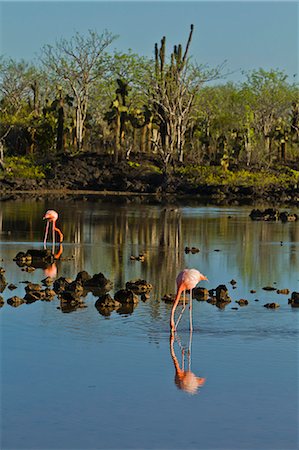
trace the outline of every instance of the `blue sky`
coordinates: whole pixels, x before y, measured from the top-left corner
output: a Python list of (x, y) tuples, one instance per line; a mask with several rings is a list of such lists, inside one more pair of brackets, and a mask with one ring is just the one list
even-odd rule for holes
[(11, 1), (0, 1), (0, 50), (3, 55), (17, 59), (34, 60), (43, 45), (52, 44), (61, 37), (69, 38), (77, 31), (84, 33), (89, 29), (96, 30), (100, 33), (105, 29), (119, 36), (111, 47), (124, 52), (130, 48), (139, 55), (152, 56), (155, 42), (159, 42), (162, 36), (166, 36), (169, 52), (174, 44), (185, 43), (187, 39), (191, 22), (195, 28), (190, 52), (196, 61), (213, 67), (227, 60), (227, 69), (234, 72), (229, 78), (234, 81), (242, 80), (241, 70), (249, 71), (261, 67), (266, 70), (279, 69), (287, 73), (290, 83), (294, 81), (293, 75), (298, 73), (298, 3), (294, 1), (289, 2), (271, 1), (260, 2), (231, 1), (153, 1), (86, 1), (22, 1), (17, 2)]

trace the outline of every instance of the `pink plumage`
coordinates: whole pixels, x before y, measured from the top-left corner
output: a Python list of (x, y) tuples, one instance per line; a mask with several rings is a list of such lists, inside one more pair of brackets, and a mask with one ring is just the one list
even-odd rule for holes
[[(191, 291), (190, 292), (190, 303), (189, 307), (190, 311), (190, 328), (192, 332), (192, 290), (200, 281), (204, 280), (208, 280), (206, 276), (201, 273), (196, 269), (184, 269), (177, 277), (176, 281), (177, 285), (177, 291), (174, 303), (172, 308), (170, 320), (170, 326), (172, 331), (176, 331), (176, 327), (174, 319), (175, 311), (177, 307), (181, 294), (187, 290)], [(184, 302), (184, 306), (183, 311), (185, 308), (185, 299)]]

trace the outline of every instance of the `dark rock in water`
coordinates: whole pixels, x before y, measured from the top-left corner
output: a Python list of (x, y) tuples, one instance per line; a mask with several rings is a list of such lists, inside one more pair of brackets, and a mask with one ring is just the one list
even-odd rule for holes
[(1, 274), (5, 273), (5, 269), (2, 267), (0, 267), (0, 274)]
[(224, 310), (228, 304), (230, 302), (226, 302), (220, 301), (222, 302), (216, 301), (216, 303), (215, 304), (218, 309)]
[(139, 279), (137, 280), (132, 280), (127, 282), (126, 285), (126, 290), (130, 290), (134, 292), (136, 295), (140, 295), (144, 293), (147, 293), (151, 291), (153, 286), (149, 283), (148, 284), (145, 280)]
[(132, 255), (130, 256), (130, 260), (135, 261), (139, 261), (144, 262), (145, 260), (146, 255), (141, 253), (142, 254), (140, 254), (137, 256)]
[(145, 302), (150, 299), (150, 294), (147, 292), (140, 295), (142, 296), (140, 297), (143, 302)]
[(298, 220), (298, 215), (296, 214), (291, 214), (287, 212), (282, 212), (281, 214), (280, 212), (279, 219), (283, 222), (293, 222)]
[(44, 290), (45, 296), (40, 300), (48, 301), (52, 301), (54, 298), (56, 294), (54, 290), (49, 288), (47, 288)]
[(45, 298), (45, 292), (40, 290), (36, 290), (38, 291), (31, 291), (27, 292), (25, 296), (24, 297), (25, 302), (28, 304), (29, 304), (33, 303), (37, 301)]
[(277, 292), (277, 294), (281, 294), (288, 295), (290, 291), (288, 290), (290, 289), (279, 289), (275, 292)]
[(228, 294), (228, 290), (226, 286), (224, 285), (219, 285), (215, 290), (216, 294), (216, 298), (217, 302), (222, 302), (227, 303), (231, 302), (231, 299), (229, 295)]
[(240, 308), (235, 307), (231, 307), (232, 310), (238, 310)]
[(106, 293), (98, 298), (95, 304), (96, 309), (97, 308), (101, 306), (114, 308), (122, 306), (120, 305), (122, 304), (110, 296), (110, 294)]
[(10, 306), (17, 307), (24, 303), (24, 299), (17, 296), (14, 296), (10, 298), (7, 301), (7, 302)]
[(31, 256), (32, 259), (40, 259), (44, 260), (51, 263), (54, 258), (54, 256), (50, 249), (45, 249), (40, 250), (36, 249), (28, 249), (26, 253), (27, 256)]
[(27, 254), (28, 253), (22, 252), (18, 252), (14, 259), (13, 260), (21, 263), (32, 262), (32, 256)]
[(103, 296), (99, 297), (95, 304), (95, 308), (97, 309), (100, 314), (107, 317), (111, 315), (112, 311), (117, 310), (121, 307), (121, 303), (112, 298), (109, 294), (104, 294)]
[(45, 298), (45, 291), (42, 290), (40, 285), (36, 283), (33, 283), (29, 282), (25, 288), (26, 294), (24, 297), (25, 302), (28, 304), (32, 303), (36, 301), (41, 300)]
[(25, 288), (26, 293), (27, 292), (34, 291), (41, 291), (41, 286), (39, 284), (35, 283), (33, 283), (29, 282)]
[(273, 302), (272, 303), (268, 303), (264, 305), (263, 306), (267, 308), (274, 309), (278, 308), (281, 306), (277, 303)]
[(60, 307), (57, 309), (59, 309), (64, 313), (70, 313), (75, 311), (79, 309), (87, 308), (87, 305), (83, 302), (75, 300), (70, 300), (60, 299)]
[[(35, 271), (35, 267), (30, 266), (26, 266), (21, 269), (22, 271), (31, 272)], [(19, 265), (18, 262), (17, 264)]]
[(74, 291), (65, 291), (67, 290), (63, 291), (59, 294), (59, 297), (62, 302), (69, 302), (75, 304), (83, 302), (83, 299), (81, 299), (80, 295), (79, 295)]
[(299, 292), (294, 292), (296, 291), (292, 292), (291, 297), (288, 301), (289, 305), (290, 303), (292, 307), (299, 307)]
[(249, 304), (248, 300), (244, 299), (239, 299), (241, 300), (237, 300), (236, 303), (237, 303), (241, 306), (244, 306)]
[(2, 296), (0, 296), (0, 306), (1, 308), (4, 304), (4, 300)]
[(194, 298), (200, 301), (207, 301), (209, 297), (209, 293), (208, 289), (201, 287), (197, 287), (192, 290), (193, 295), (193, 299)]
[(42, 284), (46, 286), (48, 286), (52, 284), (53, 283), (53, 279), (52, 278), (48, 276), (49, 277), (44, 278), (46, 279), (41, 280)]
[(18, 287), (17, 286), (11, 283), (12, 284), (10, 284), (7, 286), (9, 290), (14, 290)]
[(249, 217), (253, 220), (260, 220), (271, 221), (275, 221), (279, 220), (279, 211), (272, 208), (268, 208), (263, 211), (262, 211), (258, 209), (253, 209), (249, 215)]
[[(59, 296), (61, 303), (61, 309), (65, 312), (72, 312), (66, 307), (66, 303), (75, 308), (81, 307), (80, 305), (84, 303), (82, 297), (85, 293), (84, 289), (80, 281), (72, 281), (68, 282), (68, 279), (63, 279), (62, 277), (61, 282)], [(54, 291), (57, 292), (54, 285), (53, 287)]]
[(251, 291), (250, 289), (250, 293), (256, 293), (256, 290), (252, 289)]
[(37, 249), (28, 249), (26, 253), (22, 252), (19, 252), (14, 259), (17, 263), (22, 264), (31, 264), (37, 261), (40, 261), (49, 263), (53, 263), (55, 258), (54, 257), (53, 253), (48, 249), (39, 250)]
[(125, 289), (121, 289), (115, 293), (114, 298), (116, 300), (122, 304), (137, 304), (138, 302), (138, 298), (133, 292), (133, 291)]
[(88, 282), (91, 278), (91, 277), (88, 273), (87, 271), (82, 271), (78, 273), (76, 277), (75, 281), (80, 281), (84, 287), (84, 284)]
[(230, 281), (230, 283), (232, 286), (236, 285), (237, 282), (233, 279)]
[(61, 277), (60, 278), (54, 281), (53, 286), (54, 291), (58, 294), (64, 291), (66, 287), (67, 286), (73, 281), (69, 278)]
[[(176, 295), (174, 294), (163, 294), (165, 295), (161, 298), (165, 303), (169, 303), (173, 304), (175, 300)], [(179, 304), (183, 303), (184, 299), (183, 295), (182, 294), (179, 300)], [(189, 301), (189, 295), (186, 295), (185, 298), (186, 303), (190, 302)]]
[(0, 292), (2, 293), (6, 287), (8, 283), (7, 282), (5, 277), (3, 273), (0, 273)]
[(164, 296), (162, 298), (163, 301), (167, 303), (173, 303), (175, 299), (175, 296), (170, 294), (164, 294)]
[(270, 286), (266, 286), (262, 288), (263, 290), (270, 291), (274, 291), (277, 289), (274, 287)]
[(59, 298), (64, 302), (70, 302), (79, 303), (84, 301), (80, 298), (85, 294), (84, 289), (80, 281), (73, 281), (69, 282), (65, 279), (60, 279), (61, 283), (56, 291), (55, 286), (55, 282), (53, 288), (55, 292), (59, 294)]
[(87, 280), (83, 283), (84, 288), (89, 290), (98, 289), (108, 292), (113, 288), (113, 283), (108, 279), (101, 273), (97, 273), (99, 274), (94, 274), (93, 277)]
[(216, 305), (217, 304), (217, 300), (215, 296), (211, 296), (207, 301), (207, 303), (209, 303), (213, 305)]
[(120, 308), (116, 310), (117, 314), (124, 315), (129, 315), (133, 313), (135, 308), (138, 305), (135, 303), (123, 303)]
[(298, 218), (297, 214), (291, 214), (285, 211), (280, 213), (277, 209), (269, 208), (262, 211), (258, 209), (253, 209), (249, 215), (252, 220), (276, 221), (280, 220), (283, 222), (293, 221), (297, 221), (299, 219)]
[(65, 288), (64, 292), (68, 292), (72, 293), (75, 297), (80, 297), (84, 295), (84, 289), (81, 282), (79, 281), (72, 281), (72, 282), (65, 286)]
[(195, 254), (201, 251), (200, 250), (199, 248), (192, 246), (194, 247), (185, 247), (184, 251), (185, 251), (186, 254), (190, 253)]

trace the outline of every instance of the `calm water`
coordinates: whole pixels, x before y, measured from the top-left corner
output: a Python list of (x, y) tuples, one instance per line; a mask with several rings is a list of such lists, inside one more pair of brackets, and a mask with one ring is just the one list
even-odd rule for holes
[[(25, 296), (25, 280), (39, 282), (46, 276), (43, 268), (27, 274), (12, 260), (17, 253), (32, 248), (41, 248), (44, 229), (43, 214), (50, 207), (60, 212), (59, 224), (65, 236), (62, 259), (57, 264), (57, 277), (64, 276), (74, 278), (79, 271), (86, 270), (92, 275), (101, 272), (115, 284), (111, 295), (130, 279), (143, 278), (154, 285), (149, 301), (140, 302), (131, 314), (112, 313), (109, 317), (102, 316), (94, 306), (97, 297), (89, 293), (85, 300), (86, 308), (63, 314), (58, 297), (51, 302), (40, 301), (15, 308), (5, 303), (1, 310), (1, 449), (215, 449), (289, 450), (298, 448), (298, 324), (299, 310), (288, 305), (289, 296), (263, 290), (264, 285), (299, 292), (299, 223), (253, 223), (248, 216), (251, 207), (185, 207), (106, 203), (96, 199), (71, 201), (13, 201), (0, 203), (0, 266), (4, 267), (7, 281), (18, 286), (11, 292), (7, 287), (1, 295), (5, 300), (14, 295)], [(185, 267), (196, 267), (210, 279), (201, 285), (210, 289), (225, 283), (233, 300), (224, 310), (205, 302), (193, 301), (193, 335), (190, 336), (187, 310), (180, 323), (176, 340), (171, 343), (169, 333), (169, 318), (171, 307), (160, 299), (165, 293), (174, 293), (176, 274)], [(183, 358), (187, 367), (199, 378), (205, 378), (205, 383), (192, 395), (178, 385), (174, 363), (182, 367)], [(201, 248), (198, 254), (184, 254), (185, 245)], [(268, 310), (262, 306), (270, 301), (280, 303), (280, 309)], [(235, 300), (248, 299), (249, 305), (235, 310)], [(133, 261), (129, 257), (146, 252), (145, 262)], [(229, 282), (233, 279), (237, 281), (235, 290)]]

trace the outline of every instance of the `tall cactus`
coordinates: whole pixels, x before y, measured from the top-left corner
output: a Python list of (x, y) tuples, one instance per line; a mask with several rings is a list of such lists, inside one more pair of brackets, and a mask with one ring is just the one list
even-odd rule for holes
[[(169, 160), (183, 159), (183, 151), (185, 139), (186, 126), (188, 119), (190, 110), (194, 96), (190, 90), (188, 84), (188, 69), (187, 58), (194, 28), (192, 24), (184, 52), (181, 44), (174, 46), (173, 51), (170, 56), (170, 61), (167, 65), (165, 54), (166, 40), (165, 35), (161, 40), (160, 48), (155, 43), (155, 76), (153, 100), (154, 109), (156, 114), (156, 121), (159, 127), (161, 150), (166, 165)], [(187, 77), (182, 76), (184, 73)]]

